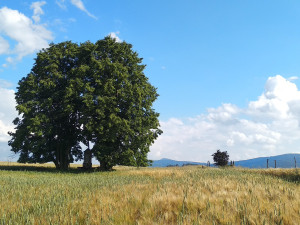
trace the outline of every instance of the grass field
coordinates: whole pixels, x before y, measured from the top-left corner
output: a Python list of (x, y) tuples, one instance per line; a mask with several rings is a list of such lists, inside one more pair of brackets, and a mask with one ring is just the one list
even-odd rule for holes
[(257, 170), (234, 168), (221, 169), (211, 168), (202, 168), (201, 166), (162, 168), (144, 168), (116, 167), (114, 172), (101, 172), (83, 173), (74, 168), (65, 173), (56, 172), (50, 163), (39, 169), (31, 165), (26, 165), (2, 163), (0, 167), (0, 224), (155, 224), (300, 224), (300, 169), (279, 169)]

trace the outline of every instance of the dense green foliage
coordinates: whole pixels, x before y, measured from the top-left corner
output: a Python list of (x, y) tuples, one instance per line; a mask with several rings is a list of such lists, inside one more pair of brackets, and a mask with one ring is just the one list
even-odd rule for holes
[(88, 136), (94, 144), (94, 153), (96, 157), (101, 163), (101, 167), (106, 170), (117, 164), (139, 166), (147, 166), (148, 162), (146, 157), (150, 146), (161, 132), (158, 128), (158, 114), (151, 107), (157, 96), (156, 89), (149, 83), (147, 78), (143, 73), (145, 66), (141, 64), (142, 60), (131, 48), (132, 46), (125, 43), (117, 43), (109, 38), (97, 42), (96, 45), (89, 43), (82, 45), (82, 52), (84, 56), (82, 65), (78, 70), (78, 74), (82, 74), (81, 79), (85, 81), (83, 97), (85, 121), (84, 122)]
[(151, 85), (143, 72), (145, 65), (141, 64), (142, 60), (132, 49), (132, 45), (125, 42), (119, 43), (109, 37), (105, 38), (94, 43), (88, 42), (79, 45), (69, 42), (54, 44), (38, 53), (35, 64), (30, 73), (20, 81), (16, 96), (17, 106), (20, 116), (13, 121), (16, 126), (16, 132), (9, 133), (12, 137), (9, 143), (15, 153), (20, 153), (19, 162), (46, 162), (53, 161), (58, 169), (67, 169), (70, 163), (82, 158), (81, 142), (88, 146), (91, 142), (93, 155), (98, 159), (103, 170), (109, 170), (115, 165), (148, 166), (147, 154), (150, 146), (162, 131), (159, 128), (158, 114), (151, 107), (157, 97), (156, 88)]
[(9, 143), (15, 153), (20, 153), (19, 162), (42, 163), (53, 161), (58, 169), (67, 169), (70, 162), (82, 158), (81, 148), (79, 144), (80, 125), (78, 120), (79, 112), (79, 108), (78, 101), (69, 93), (73, 93), (72, 84), (76, 82), (76, 75), (73, 70), (77, 63), (75, 59), (78, 51), (78, 46), (70, 42), (66, 42), (55, 45), (51, 45), (50, 48), (44, 50), (39, 53), (30, 74), (20, 80), (18, 90), (16, 94), (17, 109), (20, 116), (13, 121), (16, 126), (16, 132), (9, 134), (13, 137)]
[(222, 152), (219, 150), (217, 150), (217, 153), (216, 151), (213, 155), (212, 153), (213, 159), (214, 161), (216, 166), (225, 166), (227, 165), (229, 160), (229, 156), (227, 152), (227, 151)]

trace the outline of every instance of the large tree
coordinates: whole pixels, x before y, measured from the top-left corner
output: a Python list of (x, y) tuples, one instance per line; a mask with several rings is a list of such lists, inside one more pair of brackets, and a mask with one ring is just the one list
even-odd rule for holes
[(125, 42), (119, 43), (114, 39), (108, 37), (95, 43), (87, 42), (79, 45), (68, 42), (53, 44), (47, 49), (42, 50), (38, 55), (31, 73), (21, 80), (16, 95), (17, 106), (20, 116), (14, 120), (16, 131), (11, 133), (12, 138), (9, 143), (15, 153), (20, 153), (19, 162), (46, 162), (53, 161), (58, 169), (68, 169), (69, 163), (82, 158), (82, 152), (79, 143), (82, 142), (87, 145), (93, 144), (92, 153), (99, 160), (102, 170), (110, 170), (113, 166), (118, 164), (123, 165), (144, 166), (148, 165), (147, 155), (150, 146), (162, 131), (159, 128), (158, 114), (153, 110), (152, 105), (157, 97), (156, 88), (151, 85), (143, 72), (145, 65), (141, 64), (142, 60), (132, 49), (131, 45)]
[(147, 154), (150, 146), (162, 131), (159, 128), (158, 115), (151, 106), (157, 97), (156, 88), (151, 85), (143, 72), (145, 65), (141, 64), (142, 60), (137, 53), (132, 50), (132, 45), (125, 42), (119, 43), (107, 36), (104, 40), (99, 40), (96, 44), (86, 43), (81, 45), (81, 53), (82, 67), (78, 69), (84, 81), (85, 88), (83, 93), (84, 111), (84, 121), (86, 132), (85, 137), (89, 137), (89, 141), (93, 141), (94, 145), (92, 150), (95, 156), (100, 162), (100, 167), (104, 170), (110, 170), (115, 164), (138, 166), (148, 166)]
[(49, 48), (45, 49), (38, 53), (35, 63), (30, 73), (19, 81), (19, 85), (16, 94), (17, 109), (20, 116), (13, 121), (16, 126), (16, 132), (9, 133), (12, 137), (9, 143), (15, 153), (20, 153), (19, 162), (43, 163), (53, 161), (58, 169), (68, 169), (69, 163), (82, 158), (82, 154), (80, 144), (80, 126), (79, 122), (80, 112), (79, 113), (80, 105), (78, 99), (73, 96), (76, 89), (72, 87), (76, 79), (76, 75), (73, 71), (77, 66), (78, 45), (70, 42), (66, 42), (58, 44), (51, 44)]

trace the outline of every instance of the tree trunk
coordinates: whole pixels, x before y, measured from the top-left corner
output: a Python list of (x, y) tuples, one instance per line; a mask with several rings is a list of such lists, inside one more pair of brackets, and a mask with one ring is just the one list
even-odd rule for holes
[(88, 147), (88, 149), (84, 151), (84, 157), (83, 168), (87, 170), (92, 169), (92, 153), (90, 149)]
[(59, 169), (59, 164), (57, 160), (53, 160), (53, 161), (55, 165), (56, 169)]
[(58, 142), (57, 149), (57, 157), (56, 162), (55, 164), (57, 169), (62, 170), (68, 170), (69, 168), (69, 159), (68, 148), (63, 145), (59, 143)]
[(111, 166), (107, 163), (103, 161), (101, 161), (100, 164), (100, 170), (105, 171), (111, 171), (112, 170), (112, 166)]
[(69, 168), (69, 158), (68, 149), (67, 147), (63, 147), (65, 148), (61, 149), (62, 154), (61, 163), (61, 168), (59, 169), (64, 170), (68, 170)]

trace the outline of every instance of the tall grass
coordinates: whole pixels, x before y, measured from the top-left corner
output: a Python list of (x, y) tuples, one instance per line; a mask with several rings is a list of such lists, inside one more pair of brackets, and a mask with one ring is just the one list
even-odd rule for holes
[(285, 179), (291, 174), (298, 174), (299, 170), (251, 170), (234, 168), (226, 169), (205, 168), (192, 166), (180, 168), (142, 168), (138, 169), (127, 167), (115, 167), (116, 171), (110, 172), (78, 173), (61, 173), (53, 171), (14, 171), (4, 170), (0, 171), (0, 224), (299, 224), (300, 218), (300, 186), (297, 180)]

